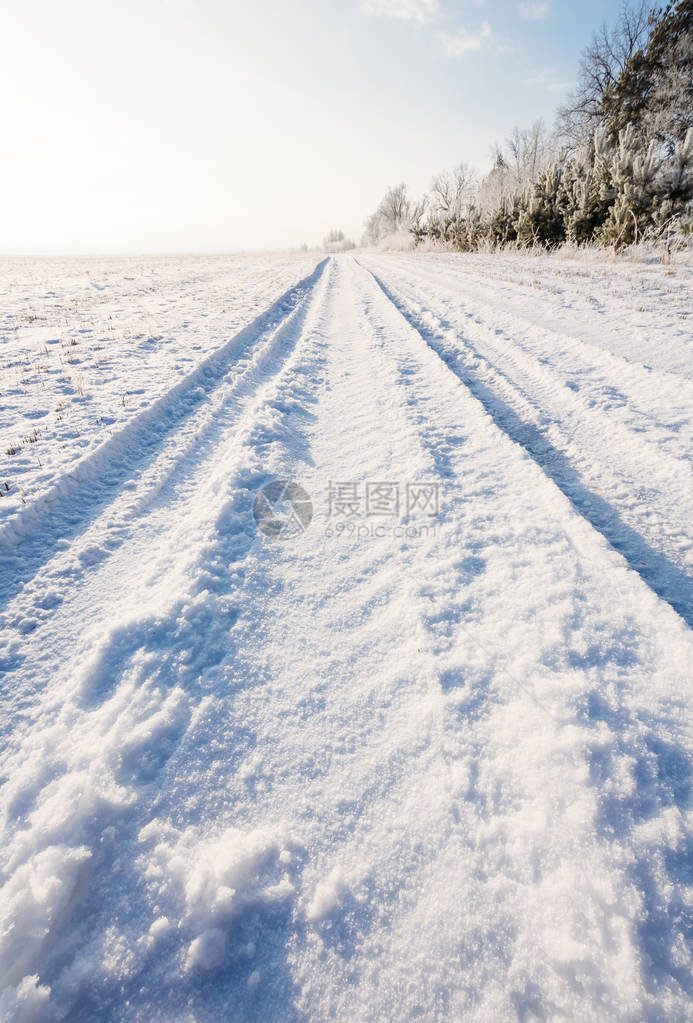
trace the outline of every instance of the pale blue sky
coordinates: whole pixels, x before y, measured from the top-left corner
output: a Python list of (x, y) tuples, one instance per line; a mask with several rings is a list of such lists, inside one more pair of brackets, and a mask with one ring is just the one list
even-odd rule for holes
[(1, 253), (85, 253), (229, 250), (317, 243), (333, 225), (360, 237), (362, 223), (388, 185), (405, 179), (415, 193), (425, 190), (433, 173), (462, 159), (485, 171), (493, 141), (542, 115), (548, 122), (574, 76), (579, 55), (597, 24), (615, 17), (620, 1), (498, 0), (267, 0), (250, 3), (214, 0), (9, 0), (0, 14), (0, 156), (2, 168)]

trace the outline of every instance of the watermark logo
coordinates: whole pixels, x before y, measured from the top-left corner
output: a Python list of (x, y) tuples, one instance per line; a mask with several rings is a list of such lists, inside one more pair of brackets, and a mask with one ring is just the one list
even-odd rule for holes
[[(435, 523), (440, 511), (439, 483), (433, 481), (359, 480), (329, 480), (325, 495), (325, 505), (319, 509), (319, 517), (325, 520), (325, 539), (338, 538), (362, 540), (433, 538), (437, 535)], [(264, 486), (256, 495), (253, 507), (253, 516), (259, 532), (273, 539), (282, 541), (296, 538), (306, 531), (312, 520), (315, 512), (311, 498), (304, 488), (294, 481), (274, 480)]]
[(403, 484), (397, 481), (347, 481), (335, 482), (330, 479), (327, 492), (327, 518), (370, 518), (374, 517), (396, 519), (402, 514), (408, 517), (415, 514), (436, 518), (439, 512), (439, 486), (437, 482), (407, 482)]
[(296, 482), (284, 480), (276, 480), (267, 484), (257, 493), (253, 507), (253, 515), (259, 531), (273, 539), (282, 541), (294, 539), (303, 533), (309, 526), (313, 516), (313, 507), (311, 499), (307, 492)]
[(380, 480), (329, 481), (327, 492), (327, 524), (324, 531), (325, 539), (378, 540), (385, 538), (400, 539), (413, 539), (434, 538), (436, 534), (435, 519), (439, 516), (440, 504), (439, 483), (431, 481), (412, 481)]

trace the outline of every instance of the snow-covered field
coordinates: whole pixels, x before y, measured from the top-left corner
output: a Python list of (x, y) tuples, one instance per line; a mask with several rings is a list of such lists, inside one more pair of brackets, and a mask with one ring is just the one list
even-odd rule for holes
[(691, 268), (551, 257), (364, 254), (5, 262), (0, 265), (2, 361), (0, 547), (1, 769), (0, 1020), (219, 1021), (579, 1020), (684, 1021), (693, 1013), (693, 844), (690, 688), (693, 663), (693, 371)]
[(0, 438), (2, 458), (0, 525), (48, 488), (80, 458), (96, 448), (191, 371), (316, 265), (315, 256), (243, 256), (234, 257), (64, 260), (0, 260), (0, 317), (2, 406), (0, 410)]

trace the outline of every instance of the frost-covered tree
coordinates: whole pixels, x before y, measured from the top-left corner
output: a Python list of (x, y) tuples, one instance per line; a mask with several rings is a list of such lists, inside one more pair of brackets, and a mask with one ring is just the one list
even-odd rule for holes
[(645, 150), (638, 142), (638, 138), (633, 125), (620, 132), (618, 145), (611, 158), (609, 173), (612, 187), (616, 196), (610, 207), (606, 218), (598, 233), (599, 239), (618, 248), (637, 241), (645, 229), (651, 226), (653, 213), (659, 192), (657, 179), (661, 164), (652, 142)]
[(646, 136), (661, 142), (671, 151), (693, 126), (693, 0), (681, 0), (676, 4), (670, 4), (664, 15), (654, 28), (648, 52), (648, 56), (653, 68), (651, 89), (643, 116), (643, 126)]
[(333, 229), (327, 234), (323, 240), (323, 251), (333, 253), (347, 251), (356, 248), (354, 241), (346, 237), (343, 231), (337, 229)]
[(369, 242), (404, 229), (418, 242), (426, 239), (466, 251), (491, 246), (557, 246), (564, 242), (605, 244), (620, 249), (634, 242), (693, 234), (693, 0), (672, 0), (666, 8), (650, 11), (645, 4), (623, 7), (616, 28), (601, 27), (582, 61), (578, 90), (559, 118), (565, 146), (558, 150), (559, 137), (538, 121), (526, 130), (515, 128), (502, 146), (495, 146), (493, 167), (476, 188), (465, 164), (435, 177), (425, 204), (426, 217), (407, 197), (405, 185), (390, 190), (367, 225)]
[(650, 14), (649, 27), (650, 34), (647, 44), (633, 53), (620, 74), (605, 90), (602, 101), (604, 123), (613, 136), (630, 124), (648, 141), (653, 139), (671, 152), (693, 124), (693, 0), (680, 0)]
[(476, 183), (476, 177), (474, 172), (468, 164), (461, 162), (451, 170), (442, 172), (432, 180), (428, 201), (428, 212), (431, 217), (452, 220), (458, 220), (467, 209), (474, 195)]
[(616, 26), (610, 27), (605, 23), (595, 32), (580, 61), (576, 89), (567, 99), (558, 116), (558, 128), (562, 143), (570, 149), (575, 149), (588, 140), (603, 122), (605, 113), (604, 106), (604, 97), (624, 72), (634, 55), (645, 46), (651, 28), (650, 9), (646, 0), (642, 0), (634, 6), (624, 2)]
[[(674, 230), (684, 233), (691, 230), (693, 194), (693, 128), (670, 155), (653, 140), (646, 142), (631, 124), (614, 140), (604, 125), (573, 156), (563, 153), (540, 168), (522, 188), (515, 185), (516, 178), (509, 175), (502, 153), (476, 197), (459, 217), (429, 219), (418, 225), (415, 239), (432, 238), (468, 252), (481, 246), (534, 246), (555, 247), (567, 240), (580, 244), (596, 242), (619, 249), (634, 242), (662, 237)], [(493, 203), (488, 201), (488, 180), (500, 188)], [(478, 200), (486, 188), (487, 193), (483, 203)]]
[(547, 167), (557, 154), (555, 137), (547, 130), (543, 120), (537, 120), (529, 128), (523, 129), (514, 126), (503, 147), (495, 144), (492, 151), (493, 168), (481, 182), (475, 199), (483, 211), (495, 211), (508, 195), (521, 192), (531, 185), (541, 170)]
[[(452, 243), (455, 239), (458, 225), (467, 214), (473, 201), (476, 190), (476, 177), (473, 170), (468, 164), (461, 162), (451, 169), (441, 172), (432, 179), (430, 192), (414, 210), (412, 221), (412, 230), (415, 235)], [(425, 214), (426, 220), (421, 224), (421, 218)]]
[(386, 238), (399, 233), (411, 231), (413, 226), (418, 222), (423, 212), (423, 203), (414, 203), (408, 197), (406, 184), (402, 183), (396, 186), (389, 188), (376, 210), (366, 221), (363, 241), (363, 245), (374, 245)]
[(546, 166), (554, 154), (551, 138), (543, 121), (539, 119), (526, 129), (514, 128), (506, 141), (504, 163), (510, 174), (513, 186), (519, 190), (524, 189), (535, 180), (540, 171)]
[(580, 148), (579, 152), (565, 162), (558, 191), (558, 205), (564, 221), (566, 240), (579, 244), (587, 243), (595, 239), (608, 214), (609, 210), (617, 195), (611, 176), (611, 164), (614, 148), (603, 131), (597, 131), (591, 139)]

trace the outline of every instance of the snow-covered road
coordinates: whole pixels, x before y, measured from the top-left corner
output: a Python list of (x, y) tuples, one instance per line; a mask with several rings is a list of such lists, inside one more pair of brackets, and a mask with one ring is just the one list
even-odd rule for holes
[[(265, 310), (251, 303), (222, 341), (200, 333), (201, 362), (152, 392), (147, 404), (86, 452), (55, 455), (53, 478), (35, 472), (35, 500), (9, 510), (0, 533), (2, 804), (0, 919), (0, 1018), (9, 1020), (314, 1021), (688, 1020), (693, 1006), (691, 951), (693, 932), (690, 689), (693, 637), (690, 337), (672, 327), (686, 282), (676, 275), (668, 298), (657, 291), (665, 276), (639, 287), (642, 323), (630, 348), (624, 335), (627, 270), (586, 308), (582, 270), (437, 256), (363, 254), (280, 263), (270, 286), (265, 265), (249, 291), (268, 296)], [(215, 274), (203, 281), (190, 319), (221, 286)], [(311, 521), (295, 487), (272, 489), (273, 480), (297, 483), (312, 501)], [(519, 273), (551, 282), (550, 295), (527, 286)]]

